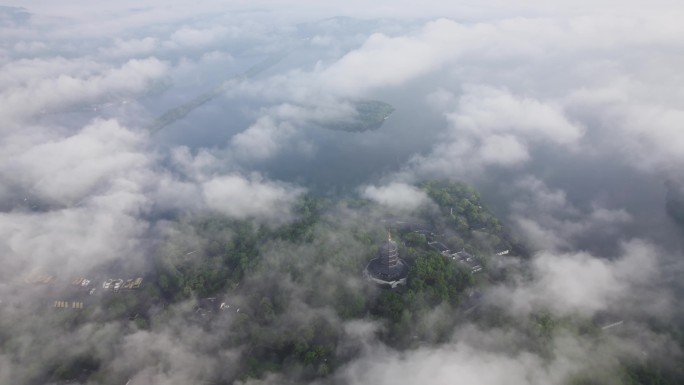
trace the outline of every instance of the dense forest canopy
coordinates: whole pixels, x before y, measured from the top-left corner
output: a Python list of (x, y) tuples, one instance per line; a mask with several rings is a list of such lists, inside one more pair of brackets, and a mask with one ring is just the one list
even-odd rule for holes
[[(419, 187), (432, 199), (413, 213), (401, 216), (368, 200), (323, 198), (305, 194), (296, 205), (294, 221), (277, 226), (211, 215), (184, 217), (168, 224), (168, 237), (155, 249), (143, 288), (102, 294), (99, 302), (91, 302), (80, 313), (37, 309), (56, 330), (65, 329), (107, 334), (106, 330), (114, 328), (118, 333), (151, 337), (160, 333), (182, 341), (198, 337), (194, 344), (201, 354), (210, 355), (219, 350), (232, 352), (225, 362), (231, 370), (206, 372), (205, 383), (218, 384), (278, 377), (283, 382), (334, 379), (335, 373), (364, 351), (372, 340), (403, 352), (451, 342), (454, 331), (470, 323), (484, 330), (516, 330), (519, 335), (508, 347), (552, 359), (554, 335), (568, 333), (591, 337), (591, 343), (598, 344), (607, 337), (598, 320), (577, 315), (560, 318), (547, 311), (537, 311), (522, 319), (512, 316), (488, 297), (488, 289), (529, 276), (524, 249), (489, 210), (472, 187), (452, 181), (429, 181)], [(112, 359), (111, 352), (75, 349), (66, 354), (50, 358), (52, 365), (36, 367), (26, 379), (26, 383), (80, 379), (109, 384), (124, 383), (131, 374), (125, 367), (114, 368), (105, 362)], [(410, 265), (408, 284), (391, 290), (364, 280), (361, 271), (377, 253), (389, 230), (399, 246), (400, 256)], [(682, 367), (662, 367), (657, 361), (624, 359), (620, 375), (629, 383), (675, 384), (682, 376)], [(577, 372), (573, 385), (594, 383), (593, 374)], [(17, 336), (0, 333), (4, 347), (16, 347), (20, 342)], [(190, 327), (197, 336), (175, 334)], [(40, 346), (33, 346), (36, 355), (41, 355)], [(1, 323), (19, 321), (5, 318)]]

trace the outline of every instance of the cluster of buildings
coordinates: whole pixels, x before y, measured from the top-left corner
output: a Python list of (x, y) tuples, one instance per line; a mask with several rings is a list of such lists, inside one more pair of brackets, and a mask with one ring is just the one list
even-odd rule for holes
[(217, 313), (232, 311), (230, 312), (240, 313), (240, 307), (233, 307), (224, 301), (214, 297), (198, 299), (196, 304), (193, 309), (194, 313), (202, 317), (206, 317), (212, 315), (219, 314)]
[(30, 273), (28, 277), (25, 279), (26, 283), (33, 284), (48, 284), (53, 282), (55, 278), (54, 275), (41, 272), (35, 270)]
[[(470, 254), (464, 250), (459, 251), (454, 253), (445, 245), (441, 242), (432, 240), (428, 241), (428, 245), (441, 253), (441, 254), (467, 266), (471, 273), (476, 273), (481, 272), (483, 268), (478, 258)], [(510, 250), (504, 250), (495, 254), (499, 256), (507, 255)], [(430, 235), (435, 236), (431, 232)], [(427, 239), (434, 239), (431, 237)]]
[(128, 279), (125, 281), (122, 279), (115, 279), (111, 278), (107, 279), (103, 282), (102, 288), (105, 290), (111, 290), (117, 293), (121, 289), (137, 289), (142, 286), (143, 278), (139, 277), (134, 279)]
[(483, 270), (481, 265), (476, 257), (468, 253), (464, 250), (457, 252), (449, 255), (452, 259), (461, 263), (468, 267), (472, 273), (477, 273)]
[(57, 300), (59, 301), (54, 301), (53, 307), (55, 308), (68, 309), (66, 308), (79, 309), (83, 309), (84, 307), (84, 303), (79, 301), (75, 301)]
[[(103, 282), (102, 287), (103, 289), (117, 291), (120, 289), (137, 289), (141, 287), (144, 279), (141, 277), (124, 280), (120, 279), (108, 278)], [(34, 270), (26, 277), (25, 282), (31, 284), (50, 284), (55, 282), (55, 275), (42, 272), (38, 270)], [(77, 277), (71, 281), (71, 285), (78, 288), (88, 289), (93, 281), (84, 277)], [(93, 294), (96, 288), (91, 288), (89, 294)]]
[(83, 277), (78, 277), (80, 278), (77, 278), (72, 281), (72, 285), (85, 288), (89, 286), (91, 282), (91, 281)]
[[(102, 283), (102, 289), (117, 292), (121, 289), (137, 289), (141, 287), (143, 282), (143, 278), (139, 277), (126, 280), (109, 278)], [(97, 288), (91, 280), (84, 277), (77, 277), (70, 281), (70, 286), (76, 290), (76, 293), (71, 293), (75, 296), (84, 299), (82, 296), (87, 292), (89, 296), (94, 294)], [(25, 282), (29, 284), (40, 285), (48, 285), (54, 284), (56, 280), (56, 276), (52, 274), (46, 273), (36, 268), (25, 278)], [(58, 309), (84, 309), (84, 302), (75, 299), (67, 300), (62, 299), (52, 302), (52, 307)]]
[[(380, 248), (375, 258), (371, 259), (364, 269), (363, 274), (366, 279), (381, 286), (391, 288), (406, 285), (409, 271), (409, 267), (405, 261), (400, 258), (397, 242), (393, 241), (389, 233), (388, 238)], [(453, 253), (444, 243), (435, 240), (436, 234), (424, 229), (418, 229), (411, 232), (425, 235), (428, 240), (428, 245), (439, 252), (444, 256), (460, 263), (467, 267), (473, 275), (480, 272), (484, 269), (478, 258), (463, 250)], [(495, 254), (499, 255), (505, 255), (509, 253), (508, 249)]]
[(450, 253), (450, 249), (445, 245), (441, 242), (437, 241), (429, 241), (428, 244), (429, 246), (438, 251), (443, 255), (448, 256)]

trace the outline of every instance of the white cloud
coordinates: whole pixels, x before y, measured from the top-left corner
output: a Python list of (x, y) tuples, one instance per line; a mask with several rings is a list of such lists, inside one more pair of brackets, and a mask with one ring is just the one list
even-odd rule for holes
[(140, 174), (149, 166), (150, 159), (143, 152), (144, 137), (128, 130), (112, 120), (108, 121), (94, 121), (74, 135), (63, 137), (54, 135), (46, 136), (18, 135), (10, 137), (0, 148), (0, 152), (11, 160), (0, 165), (0, 176), (6, 184), (16, 185), (41, 199), (62, 204), (73, 204), (94, 194), (105, 186), (110, 186), (123, 178), (140, 178)]
[(638, 168), (648, 170), (664, 170), (673, 171), (680, 170), (684, 165), (684, 132), (680, 129), (684, 124), (684, 109), (649, 105), (628, 105), (620, 106), (616, 123), (620, 129), (614, 131), (614, 135), (623, 135), (621, 143), (624, 147), (618, 149), (627, 160)]
[(303, 190), (285, 184), (265, 181), (256, 175), (248, 179), (236, 174), (217, 177), (202, 183), (202, 193), (208, 207), (231, 217), (240, 219), (253, 218), (261, 220), (269, 219), (276, 223), (286, 222), (289, 218), (291, 206)]
[(569, 121), (557, 103), (540, 101), (532, 98), (511, 94), (508, 90), (483, 86), (467, 86), (464, 90), (464, 94), (459, 100), (458, 107), (455, 112), (447, 115), (453, 127), (453, 135), (456, 139), (459, 135), (473, 135), (479, 137), (500, 133), (507, 133), (531, 141), (545, 141), (561, 144), (574, 144), (582, 137), (584, 129), (580, 126)]
[(570, 239), (564, 238), (564, 234), (558, 234), (556, 229), (552, 229), (546, 226), (546, 223), (541, 223), (523, 216), (521, 217), (514, 217), (514, 230), (522, 234), (526, 243), (531, 246), (541, 250), (557, 250), (561, 248), (566, 247), (570, 244)]
[[(13, 122), (34, 116), (39, 113), (80, 103), (91, 103), (99, 101), (110, 93), (130, 93), (141, 92), (147, 88), (150, 81), (159, 78), (164, 75), (167, 69), (167, 65), (156, 58), (139, 59), (131, 59), (118, 68), (104, 68), (95, 73), (72, 75), (63, 74), (57, 69), (43, 69), (39, 68), (35, 71), (46, 74), (44, 78), (32, 78), (31, 74), (27, 74), (29, 79), (25, 84), (13, 86), (0, 91), (0, 117), (9, 122)], [(40, 63), (40, 66), (44, 65), (51, 66), (50, 62)], [(9, 127), (0, 128), (6, 131)]]
[[(91, 200), (77, 207), (72, 207), (40, 213), (30, 213), (18, 212), (0, 213), (0, 233), (4, 250), (3, 263), (17, 273), (16, 280), (21, 280), (34, 268), (39, 268), (46, 272), (54, 273), (66, 279), (72, 274), (84, 274), (103, 263), (117, 260), (126, 263), (145, 263), (142, 259), (144, 254), (143, 244), (147, 224), (137, 218), (148, 202), (136, 192), (114, 191)], [(15, 264), (21, 260), (21, 267)]]
[[(551, 354), (541, 355), (517, 343), (521, 337), (517, 332), (510, 330), (492, 329), (482, 330), (472, 326), (466, 326), (456, 330), (452, 341), (437, 347), (421, 347), (403, 352), (398, 352), (381, 345), (368, 348), (360, 358), (341, 369), (338, 377), (342, 382), (352, 384), (377, 384), (386, 385), (399, 383), (416, 384), (428, 382), (432, 384), (474, 383), (486, 385), (499, 385), (506, 384), (519, 385), (564, 384), (576, 379), (579, 374), (587, 375), (594, 380), (609, 381), (616, 376), (618, 358), (628, 356), (639, 349), (634, 342), (628, 343), (607, 336), (600, 344), (590, 339), (556, 333), (548, 345)], [(641, 349), (657, 349), (654, 344), (641, 345)]]
[[(151, 203), (146, 191), (156, 182), (151, 168), (153, 158), (144, 152), (145, 137), (134, 133), (114, 121), (96, 120), (72, 135), (60, 136), (59, 131), (47, 132), (39, 126), (27, 132), (19, 132), (7, 138), (0, 149), (3, 158), (12, 160), (0, 165), (0, 175), (6, 188), (2, 203), (14, 202), (13, 210), (0, 213), (0, 245), (4, 251), (3, 263), (11, 267), (17, 261), (23, 261), (22, 267), (16, 267), (25, 272), (37, 266), (62, 274), (69, 272), (84, 272), (104, 262), (116, 259), (129, 262), (139, 260), (144, 250), (140, 247), (148, 223), (140, 218), (148, 211)], [(39, 207), (31, 212), (33, 204)]]
[(529, 160), (530, 156), (525, 145), (521, 143), (513, 135), (492, 135), (484, 139), (479, 150), (479, 155), (485, 164), (499, 164), (503, 165), (514, 164), (520, 164)]
[(311, 128), (318, 129), (332, 123), (337, 123), (354, 120), (358, 113), (352, 103), (323, 97), (300, 104), (288, 102), (275, 105), (261, 110), (259, 118), (245, 130), (233, 136), (228, 149), (233, 157), (238, 161), (247, 163), (265, 161), (275, 158), (280, 155), (295, 153), (299, 156), (312, 157), (317, 149), (315, 143), (307, 137)]
[(67, 75), (75, 77), (81, 77), (88, 76), (94, 73), (102, 71), (106, 68), (105, 64), (83, 57), (76, 58), (52, 57), (48, 58), (18, 59), (9, 62), (2, 66), (2, 71), (0, 71), (0, 84), (5, 91), (12, 89), (17, 90), (37, 82), (43, 79), (52, 79), (57, 78), (62, 75)]
[(566, 194), (563, 190), (550, 188), (540, 179), (530, 176), (524, 176), (510, 186), (509, 195), (513, 199), (509, 203), (512, 210), (510, 217), (515, 226), (515, 231), (519, 232), (529, 246), (542, 250), (566, 250), (576, 244), (577, 240), (584, 237), (607, 237), (624, 225), (633, 221), (632, 215), (623, 208), (610, 209), (602, 206), (595, 202), (587, 209), (578, 208), (568, 201)]
[(659, 277), (658, 264), (659, 257), (657, 248), (637, 239), (621, 244), (622, 251), (621, 256), (615, 260), (602, 259), (585, 252), (576, 252), (560, 254), (549, 252), (542, 252), (535, 256), (531, 263), (532, 281), (518, 281), (514, 287), (502, 286), (492, 290), (492, 300), (515, 314), (528, 314), (534, 311), (546, 310), (560, 316), (579, 314), (583, 316), (591, 316), (600, 311), (621, 311), (624, 315), (634, 306), (639, 306), (643, 312), (645, 305), (650, 307), (648, 312), (655, 311), (662, 312), (668, 306), (666, 294), (652, 290)]
[(61, 275), (82, 274), (106, 262), (118, 260), (124, 263), (143, 264), (146, 247), (150, 240), (148, 215), (152, 210), (198, 212), (209, 209), (239, 219), (249, 219), (278, 224), (289, 221), (291, 207), (303, 190), (295, 186), (265, 180), (256, 174), (247, 178), (235, 173), (226, 174), (226, 165), (204, 150), (193, 157), (187, 149), (179, 148), (174, 151), (174, 171), (158, 165), (156, 154), (148, 152), (148, 137), (133, 131), (113, 120), (95, 120), (72, 135), (35, 125), (25, 132), (17, 132), (7, 137), (0, 147), (1, 157), (11, 160), (0, 165), (0, 177), (3, 181), (3, 188), (0, 192), (0, 202), (12, 210), (0, 212), (0, 247), (3, 265), (17, 272), (16, 279), (22, 279), (35, 266)]
[(176, 178), (169, 175), (160, 176), (158, 188), (154, 195), (156, 204), (169, 209), (189, 210), (193, 213), (208, 209), (236, 219), (249, 219), (276, 224), (281, 224), (291, 219), (291, 207), (306, 190), (293, 184), (269, 180), (257, 173), (246, 174), (236, 171), (236, 165), (220, 156), (223, 150), (210, 151), (204, 148), (193, 155), (187, 147), (177, 147), (172, 150), (172, 169), (181, 176)]
[(107, 56), (129, 58), (127, 57), (149, 55), (159, 47), (159, 42), (157, 38), (151, 37), (144, 37), (146, 38), (124, 40), (120, 38), (115, 38), (112, 46), (100, 49), (103, 54)]
[(386, 385), (400, 383), (416, 384), (428, 381), (433, 384), (453, 384), (455, 379), (461, 382), (487, 385), (510, 384), (550, 384), (548, 377), (536, 378), (532, 375), (541, 369), (542, 364), (537, 356), (522, 352), (518, 357), (492, 352), (483, 352), (465, 344), (456, 344), (438, 349), (419, 349), (402, 356), (395, 352), (383, 349), (373, 352), (373, 358), (366, 363), (360, 360), (345, 369), (345, 381), (351, 384), (366, 384), (370, 383)]
[[(429, 177), (473, 177), (482, 174), (487, 167), (496, 166), (511, 168), (522, 166), (532, 159), (530, 153), (535, 146), (547, 144), (572, 149), (576, 147), (584, 134), (584, 128), (568, 120), (563, 111), (556, 103), (540, 101), (532, 98), (516, 95), (507, 90), (485, 86), (470, 86), (465, 87), (463, 93), (456, 104), (455, 111), (446, 114), (449, 125), (446, 131), (428, 154), (414, 156), (401, 174), (410, 179)], [(439, 100), (446, 102), (453, 99), (446, 94), (444, 90), (439, 90)], [(437, 94), (431, 94), (430, 99), (434, 99)]]
[(248, 160), (264, 160), (272, 157), (289, 145), (289, 139), (297, 133), (296, 129), (290, 124), (286, 122), (282, 123), (276, 123), (270, 116), (266, 116), (260, 118), (252, 125), (244, 131), (234, 136), (231, 141), (231, 147), (235, 151), (238, 158)]
[(353, 94), (365, 89), (386, 86), (396, 86), (416, 77), (438, 68), (446, 61), (458, 53), (458, 48), (454, 46), (457, 30), (461, 27), (447, 19), (429, 23), (416, 35), (391, 38), (381, 34), (375, 34), (369, 37), (362, 47), (349, 53), (321, 73), (321, 78), (334, 89)]
[(188, 48), (192, 49), (216, 43), (225, 38), (228, 34), (228, 29), (222, 26), (215, 26), (210, 28), (200, 29), (185, 26), (173, 33), (170, 37), (169, 41), (164, 44), (171, 48)]
[(13, 51), (22, 54), (34, 54), (45, 51), (47, 49), (47, 45), (45, 43), (38, 41), (20, 41), (15, 43), (13, 47)]
[(411, 211), (431, 201), (425, 192), (413, 186), (407, 184), (394, 182), (383, 186), (366, 186), (361, 188), (361, 195), (366, 198), (372, 200), (388, 207), (394, 210), (401, 211)]

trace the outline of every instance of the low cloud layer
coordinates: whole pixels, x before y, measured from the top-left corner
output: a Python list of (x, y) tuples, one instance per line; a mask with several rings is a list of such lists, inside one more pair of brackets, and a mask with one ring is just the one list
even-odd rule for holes
[[(584, 129), (581, 125), (569, 121), (559, 106), (523, 96), (511, 94), (509, 90), (483, 86), (466, 86), (456, 103), (455, 111), (445, 114), (450, 127), (441, 142), (437, 144), (429, 155), (411, 158), (410, 166), (414, 174), (441, 175), (457, 175), (472, 177), (483, 172), (488, 166), (511, 167), (519, 167), (532, 159), (531, 150), (534, 145), (556, 146), (576, 146), (583, 134)], [(457, 99), (448, 93), (439, 98)]]
[(238, 175), (229, 175), (210, 180), (202, 185), (203, 194), (209, 208), (216, 210), (229, 216), (240, 219), (251, 218), (286, 218), (295, 199), (304, 190), (268, 182), (255, 178), (250, 180)]
[[(276, 241), (243, 245), (241, 265), (249, 265), (254, 253), (263, 253), (266, 267), (230, 288), (236, 304), (249, 292), (263, 293), (259, 309), (281, 299), (287, 324), (272, 327), (284, 335), (301, 322), (316, 319), (339, 333), (338, 353), (348, 360), (314, 383), (414, 383), (561, 384), (588, 378), (604, 383), (618, 383), (622, 363), (676, 362), (682, 355), (667, 330), (679, 304), (663, 265), (677, 272), (681, 265), (681, 229), (664, 219), (664, 179), (679, 175), (684, 165), (682, 45), (684, 10), (678, 2), (581, 1), (576, 3), (525, 1), (518, 7), (493, 0), (474, 5), (347, 2), (323, 7), (304, 1), (223, 4), (219, 2), (151, 4), (29, 4), (23, 8), (0, 7), (0, 122), (0, 305), (0, 340), (9, 347), (0, 353), (0, 383), (29, 383), (40, 370), (56, 372), (66, 358), (97, 357), (106, 380), (135, 384), (184, 384), (201, 382), (285, 383), (306, 371), (296, 365), (261, 378), (235, 378), (234, 372), (249, 365), (242, 335), (231, 334), (238, 317), (202, 323), (193, 318), (193, 303), (166, 298), (149, 310), (151, 323), (139, 327), (134, 316), (110, 319), (98, 309), (72, 329), (44, 324), (41, 313), (50, 294), (26, 285), (31, 272), (49, 272), (63, 278), (125, 266), (144, 272), (154, 253), (167, 252), (192, 268), (204, 249), (227, 250), (235, 235), (228, 230), (215, 240), (203, 240), (192, 226), (196, 218), (215, 217), (225, 222), (242, 221), (261, 232), (275, 231), (297, 219), (292, 210), (313, 186), (332, 198), (348, 191), (381, 206), (378, 212), (339, 207), (308, 233), (289, 232), (315, 243)], [(492, 203), (505, 226), (532, 251), (529, 258), (495, 257), (488, 261), (504, 278), (482, 288), (483, 307), (510, 321), (510, 328), (480, 323), (463, 310), (437, 306), (419, 319), (435, 330), (445, 320), (459, 320), (438, 344), (417, 343), (406, 350), (390, 347), (381, 337), (391, 325), (367, 318), (342, 319), (331, 306), (338, 292), (372, 298), (377, 292), (362, 285), (361, 275), (339, 278), (339, 271), (373, 253), (364, 234), (382, 233), (384, 214), (405, 215), (434, 204), (416, 184), (431, 178), (463, 179), (483, 189), (483, 205)], [(325, 125), (357, 118), (356, 101), (383, 100), (396, 109), (378, 130), (361, 133), (330, 131)], [(207, 93), (212, 95), (156, 134), (148, 131), (158, 116)], [(620, 328), (603, 333), (601, 317), (625, 322)], [(354, 186), (343, 183), (345, 173), (356, 175)], [(292, 266), (309, 268), (300, 277), (291, 272)], [(557, 326), (548, 332), (541, 317)]]
[[(54, 60), (41, 61), (24, 66), (23, 59), (16, 63), (10, 63), (8, 70), (13, 83), (0, 94), (1, 105), (0, 116), (8, 123), (15, 123), (33, 118), (42, 113), (51, 113), (59, 109), (77, 106), (81, 104), (92, 105), (106, 100), (114, 94), (132, 95), (147, 89), (151, 81), (164, 75), (166, 71), (166, 64), (156, 58), (132, 59), (119, 67), (109, 68), (89, 63), (79, 63), (80, 59), (69, 61), (58, 58)], [(65, 72), (65, 66), (68, 71), (73, 69), (74, 73)], [(11, 74), (18, 73), (18, 78)], [(5, 126), (5, 133), (10, 128)], [(95, 73), (90, 72), (94, 69)]]
[(367, 186), (361, 190), (361, 195), (366, 198), (381, 204), (393, 210), (401, 212), (409, 212), (423, 205), (428, 204), (430, 200), (425, 192), (413, 186), (401, 183), (392, 183), (387, 185), (378, 187), (374, 186)]
[(591, 317), (600, 311), (616, 311), (625, 312), (632, 306), (638, 306), (641, 310), (651, 308), (643, 314), (665, 314), (671, 305), (667, 294), (659, 294), (655, 289), (660, 278), (658, 265), (662, 251), (643, 241), (633, 240), (622, 245), (622, 255), (613, 260), (606, 260), (585, 252), (557, 254), (546, 251), (536, 255), (531, 262), (532, 281), (517, 282), (514, 288), (500, 287), (492, 296), (515, 314), (528, 314), (535, 309), (545, 309), (560, 316), (578, 314)]
[(603, 242), (614, 238), (614, 234), (618, 233), (621, 226), (635, 222), (635, 218), (625, 209), (614, 209), (603, 207), (596, 202), (591, 202), (588, 209), (583, 210), (574, 206), (568, 199), (567, 195), (563, 190), (550, 188), (542, 181), (529, 175), (522, 178), (510, 186), (510, 196), (517, 196), (510, 203), (511, 210), (510, 219), (516, 226), (517, 231), (523, 236), (529, 246), (541, 250), (564, 250), (573, 249), (583, 238), (592, 237), (598, 238), (603, 236)]

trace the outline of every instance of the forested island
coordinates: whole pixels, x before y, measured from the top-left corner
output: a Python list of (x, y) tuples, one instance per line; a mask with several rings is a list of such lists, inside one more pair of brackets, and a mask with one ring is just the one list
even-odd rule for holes
[(328, 129), (340, 131), (353, 132), (364, 132), (379, 129), (394, 110), (390, 104), (376, 100), (361, 100), (352, 103), (357, 115), (352, 116), (333, 122), (324, 123), (323, 127)]
[[(226, 384), (278, 375), (279, 382), (296, 383), (326, 379), (361, 353), (368, 338), (400, 351), (448, 343), (457, 324), (473, 323), (480, 327), (517, 328), (526, 337), (512, 347), (552, 358), (551, 335), (558, 330), (600, 337), (604, 333), (595, 320), (574, 317), (558, 318), (546, 312), (536, 312), (524, 322), (513, 318), (496, 305), (487, 303), (486, 288), (525, 275), (526, 250), (485, 206), (476, 190), (460, 182), (430, 181), (419, 186), (433, 201), (413, 213), (400, 215), (365, 199), (303, 196), (296, 206), (294, 219), (282, 225), (235, 220), (216, 215), (185, 217), (170, 222), (171, 235), (155, 249), (141, 289), (102, 294), (99, 301), (74, 312), (44, 311), (54, 328), (76, 329), (86, 323), (109, 328), (116, 324), (117, 333), (163, 333), (183, 342), (188, 329), (202, 337), (192, 337), (200, 353), (209, 355), (228, 350), (235, 353), (224, 358), (230, 369), (219, 373), (207, 371), (205, 384)], [(76, 378), (100, 384), (125, 384), (129, 375), (125, 369), (114, 372), (102, 363), (102, 353), (74, 348), (46, 367), (36, 367), (35, 374), (27, 383), (65, 383)], [(399, 254), (410, 266), (407, 285), (390, 290), (365, 281), (360, 272), (376, 253), (389, 230), (399, 246)], [(624, 383), (674, 384), (677, 378), (646, 361), (624, 364)], [(0, 336), (6, 347), (17, 346), (16, 337), (2, 334), (2, 324), (18, 320), (0, 320)], [(572, 384), (594, 384), (592, 377), (579, 372)], [(515, 265), (505, 262), (515, 258)]]

